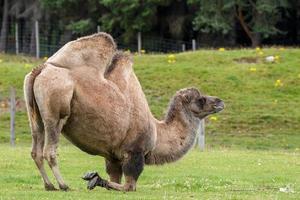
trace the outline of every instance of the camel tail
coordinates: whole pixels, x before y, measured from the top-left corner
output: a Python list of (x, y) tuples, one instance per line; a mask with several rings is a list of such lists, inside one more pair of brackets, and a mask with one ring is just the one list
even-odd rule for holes
[(45, 65), (42, 64), (35, 68), (28, 74), (25, 76), (24, 83), (24, 96), (26, 104), (28, 116), (32, 126), (33, 124), (37, 126), (42, 125), (42, 121), (38, 107), (36, 102), (34, 92), (34, 88), (33, 90), (35, 80), (37, 76), (41, 73), (45, 66)]

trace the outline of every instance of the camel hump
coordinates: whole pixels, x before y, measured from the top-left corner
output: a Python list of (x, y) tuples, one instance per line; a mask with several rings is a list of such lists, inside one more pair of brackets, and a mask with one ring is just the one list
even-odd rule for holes
[(71, 69), (78, 67), (90, 67), (97, 68), (104, 75), (107, 68), (110, 64), (114, 54), (116, 53), (117, 46), (113, 39), (109, 34), (102, 32), (91, 35), (79, 38), (77, 40), (71, 41), (64, 45), (63, 47), (47, 60), (47, 62), (58, 67), (66, 68)]
[(107, 67), (106, 74), (109, 74), (117, 68), (124, 67), (128, 67), (132, 68), (133, 62), (132, 56), (128, 53), (126, 53), (122, 51), (117, 51), (114, 55), (112, 59), (112, 61), (108, 68)]

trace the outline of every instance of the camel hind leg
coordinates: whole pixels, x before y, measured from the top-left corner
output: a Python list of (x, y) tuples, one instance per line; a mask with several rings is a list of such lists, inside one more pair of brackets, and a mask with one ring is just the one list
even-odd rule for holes
[(60, 133), (64, 124), (66, 120), (67, 119), (60, 119), (56, 121), (54, 120), (49, 120), (45, 121), (45, 143), (43, 151), (43, 156), (47, 161), (56, 179), (60, 189), (65, 191), (69, 189), (69, 188), (65, 183), (61, 175), (58, 164), (57, 159), (57, 150), (59, 139)]
[(43, 155), (44, 139), (44, 125), (42, 121), (41, 117), (36, 104), (34, 100), (34, 97), (32, 91), (32, 79), (31, 75), (27, 75), (25, 78), (24, 87), (24, 95), (27, 109), (30, 127), (31, 131), (32, 139), (32, 145), (31, 156), (35, 163), (37, 167), (44, 182), (44, 186), (46, 190), (56, 190), (56, 189), (49, 179), (45, 170), (44, 163)]
[(47, 175), (46, 171), (45, 171), (43, 155), (44, 139), (44, 128), (42, 123), (41, 122), (37, 123), (32, 120), (34, 119), (30, 119), (32, 136), (32, 146), (31, 155), (41, 175), (44, 182), (45, 191), (46, 190), (50, 191), (53, 190), (57, 190), (51, 182)]
[(58, 184), (60, 189), (66, 191), (69, 187), (65, 183), (61, 175), (58, 164), (57, 159), (57, 149), (60, 135), (64, 125), (66, 122), (70, 114), (70, 109), (71, 100), (73, 96), (73, 83), (72, 79), (68, 76), (68, 70), (54, 67), (46, 67), (42, 72), (35, 80), (34, 89), (35, 99), (39, 109), (40, 115), (43, 120), (44, 127), (45, 133), (45, 138), (43, 150), (43, 156), (47, 161)]

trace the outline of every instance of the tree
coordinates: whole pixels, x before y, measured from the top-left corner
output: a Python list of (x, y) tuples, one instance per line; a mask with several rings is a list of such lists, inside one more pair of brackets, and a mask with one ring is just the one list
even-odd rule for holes
[(218, 32), (223, 34), (227, 34), (234, 29), (235, 20), (237, 20), (243, 29), (250, 40), (253, 47), (260, 45), (261, 41), (261, 38), (267, 38), (271, 36), (282, 32), (277, 28), (276, 29), (276, 24), (280, 21), (282, 14), (289, 6), (289, 0), (226, 0), (228, 1), (218, 0), (209, 1), (203, 0), (190, 0), (189, 3), (199, 6), (199, 8), (193, 21), (195, 30), (199, 30), (205, 32), (212, 32), (210, 33)]
[(6, 42), (7, 36), (8, 14), (9, 5), (8, 4), (8, 0), (4, 0), (3, 8), (2, 23), (0, 37), (0, 50), (1, 52), (6, 50)]
[(132, 0), (134, 1), (122, 0), (118, 1), (112, 0), (100, 0), (101, 4), (102, 4), (109, 10), (102, 16), (101, 20), (103, 28), (107, 31), (124, 33), (123, 36), (127, 41), (134, 36), (138, 32), (144, 32), (149, 31), (152, 27), (156, 20), (156, 16), (155, 16), (157, 9), (157, 4), (163, 4), (165, 1), (151, 0)]

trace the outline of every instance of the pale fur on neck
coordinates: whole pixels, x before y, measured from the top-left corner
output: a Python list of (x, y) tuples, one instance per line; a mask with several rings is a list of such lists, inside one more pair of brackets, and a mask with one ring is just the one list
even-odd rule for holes
[(175, 96), (171, 102), (168, 112), (164, 121), (160, 121), (156, 120), (157, 135), (157, 139), (156, 146), (153, 151), (150, 151), (145, 157), (145, 164), (162, 164), (176, 161), (185, 155), (188, 151), (193, 146), (199, 126), (200, 120), (196, 118), (191, 116), (191, 113), (186, 112), (178, 96)]

